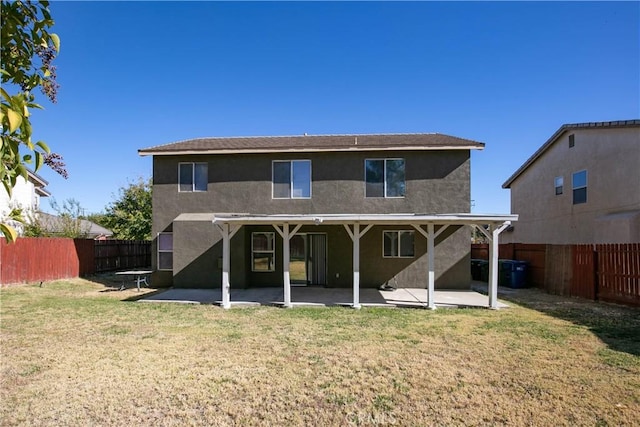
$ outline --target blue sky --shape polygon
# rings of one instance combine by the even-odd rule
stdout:
[[[476,213],[509,213],[509,192],[500,185],[564,123],[640,118],[640,2],[611,3],[581,2],[558,3],[482,2],[361,3],[53,2],[50,7],[63,45],[57,61],[59,89],[57,105],[44,102],[46,110],[33,113],[35,136],[64,156],[70,176],[67,181],[46,168],[40,171],[58,203],[74,197],[88,213],[103,211],[121,187],[138,178],[151,176],[151,159],[138,157],[137,149],[189,138],[211,136],[438,132],[485,142],[486,150],[472,153],[472,197]]]

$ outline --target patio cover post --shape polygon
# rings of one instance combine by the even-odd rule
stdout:
[[[494,237],[494,231],[495,227],[492,223],[489,230],[492,236],[489,246],[489,267],[488,290],[489,309],[497,309],[497,295],[498,279],[497,275],[498,255],[499,251],[498,242]]]
[[[284,223],[282,232],[283,246],[283,259],[284,301],[284,307],[289,308],[291,307],[291,294],[290,271],[290,246],[289,227],[289,223]]]
[[[283,239],[283,267],[284,307],[288,308],[292,307],[291,298],[290,262],[290,239],[298,232],[302,225],[303,224],[299,224],[290,231],[289,223],[284,223],[281,230],[277,224],[272,224],[274,228]]]
[[[356,222],[353,229],[353,296],[353,308],[357,309],[361,308],[359,300],[359,290],[360,268],[359,264],[360,250],[360,225]]]
[[[230,283],[229,279],[230,265],[230,238],[229,223],[223,223],[222,226],[223,248],[223,258],[222,281],[222,307],[226,309],[230,308]]]
[[[360,254],[360,238],[370,230],[373,226],[373,224],[368,224],[360,233],[360,224],[355,221],[352,232],[348,224],[343,224],[344,227],[353,243],[353,308],[360,309],[361,307],[359,300],[359,290],[360,268],[359,262]]]
[[[499,234],[510,225],[510,221],[506,221],[498,227],[497,224],[491,224],[489,228],[491,235],[489,247],[489,274],[488,289],[489,309],[498,309],[497,303],[499,266],[498,262],[499,254]]]
[[[428,266],[428,308],[432,310],[436,309],[435,302],[435,290],[434,292],[435,284],[435,253],[434,255],[435,248],[434,223],[427,223],[427,244]]]

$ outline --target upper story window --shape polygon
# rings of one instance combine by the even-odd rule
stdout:
[[[272,166],[272,197],[275,199],[284,199],[311,198],[311,160],[291,160],[289,161],[273,161]]]
[[[570,134],[568,138],[569,140],[569,148],[573,148],[575,144],[575,138],[574,134]]]
[[[208,167],[207,163],[179,163],[179,192],[196,192],[207,191],[208,177]]]
[[[401,158],[395,158],[391,159],[365,159],[365,197],[373,197],[400,198],[405,196],[405,160]]]
[[[560,177],[556,177],[554,181],[555,191],[555,195],[559,195],[563,194],[563,178],[561,175]]]
[[[583,170],[578,172],[573,173],[572,179],[573,197],[573,204],[579,204],[587,202],[587,170]]]
[[[158,233],[157,244],[157,270],[173,270],[173,238],[172,233]]]
[[[383,231],[383,258],[414,258],[414,231],[408,231],[398,230],[396,231]]]

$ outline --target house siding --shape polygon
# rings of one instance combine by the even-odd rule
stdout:
[[[13,186],[11,197],[4,189],[0,189],[0,217],[6,218],[13,209],[21,209],[23,218],[27,221],[30,221],[34,215],[38,212],[40,204],[40,197],[36,192],[36,187],[31,180],[25,180],[23,176],[18,176],[14,188]],[[9,219],[8,223],[14,227],[21,235],[24,230],[24,224]]]
[[[640,241],[640,214],[633,214],[640,210],[640,127],[625,128],[577,129],[565,132],[531,165],[511,183],[511,212],[520,216],[512,232],[502,234],[502,242],[562,244],[603,243],[628,243]],[[572,197],[572,174],[582,170],[587,170],[587,202],[573,205]],[[554,178],[560,176],[564,178],[564,190],[562,195],[555,195]],[[569,137],[574,134],[575,147],[569,148]]]
[[[219,287],[221,282],[221,234],[211,223],[172,222],[180,214],[213,212],[263,214],[374,214],[397,213],[447,213],[470,212],[470,159],[468,150],[451,151],[400,151],[260,154],[153,156],[153,233],[174,230],[174,272],[155,272],[153,279],[156,284],[189,287]],[[426,241],[422,235],[415,233],[416,257],[409,259],[382,259],[382,228],[374,227],[361,239],[361,286],[376,287],[395,276],[401,286],[426,287]],[[251,232],[260,229],[273,232],[273,227],[245,226],[231,240],[231,287],[262,286],[278,286],[282,284],[282,240],[276,232],[276,271],[267,273],[251,272]],[[436,287],[469,287],[469,230],[462,228],[436,246]],[[405,158],[406,197],[402,198],[365,198],[364,161],[371,158]],[[350,287],[352,279],[352,242],[342,226],[313,226],[301,228],[300,233],[311,232],[326,233],[328,246],[327,271],[327,287]],[[272,161],[309,158],[312,164],[312,197],[308,199],[272,199]],[[179,162],[208,162],[208,192],[178,192],[178,166]]]

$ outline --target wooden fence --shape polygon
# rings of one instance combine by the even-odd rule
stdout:
[[[0,239],[0,285],[19,283],[44,281],[85,276],[99,272],[110,271],[140,267],[148,267],[151,263],[151,243],[144,241],[97,241],[85,239],[55,238],[18,238],[13,244],[7,244],[4,239]]]
[[[499,259],[513,259],[528,262],[528,284],[541,288],[550,293],[625,304],[640,307],[640,244],[541,245],[537,244],[510,244],[499,245]],[[471,258],[488,259],[488,244],[472,244]]]
[[[570,295],[588,299],[597,300],[597,295],[596,288],[597,284],[596,275],[596,269],[594,245],[572,245],[572,251],[573,255],[572,278],[570,291]]]
[[[95,241],[95,272],[102,272],[151,266],[151,249],[150,242],[146,241],[112,240]]]
[[[581,293],[583,297],[631,305],[640,306],[640,244],[612,244],[576,245],[575,253],[573,289]]]

